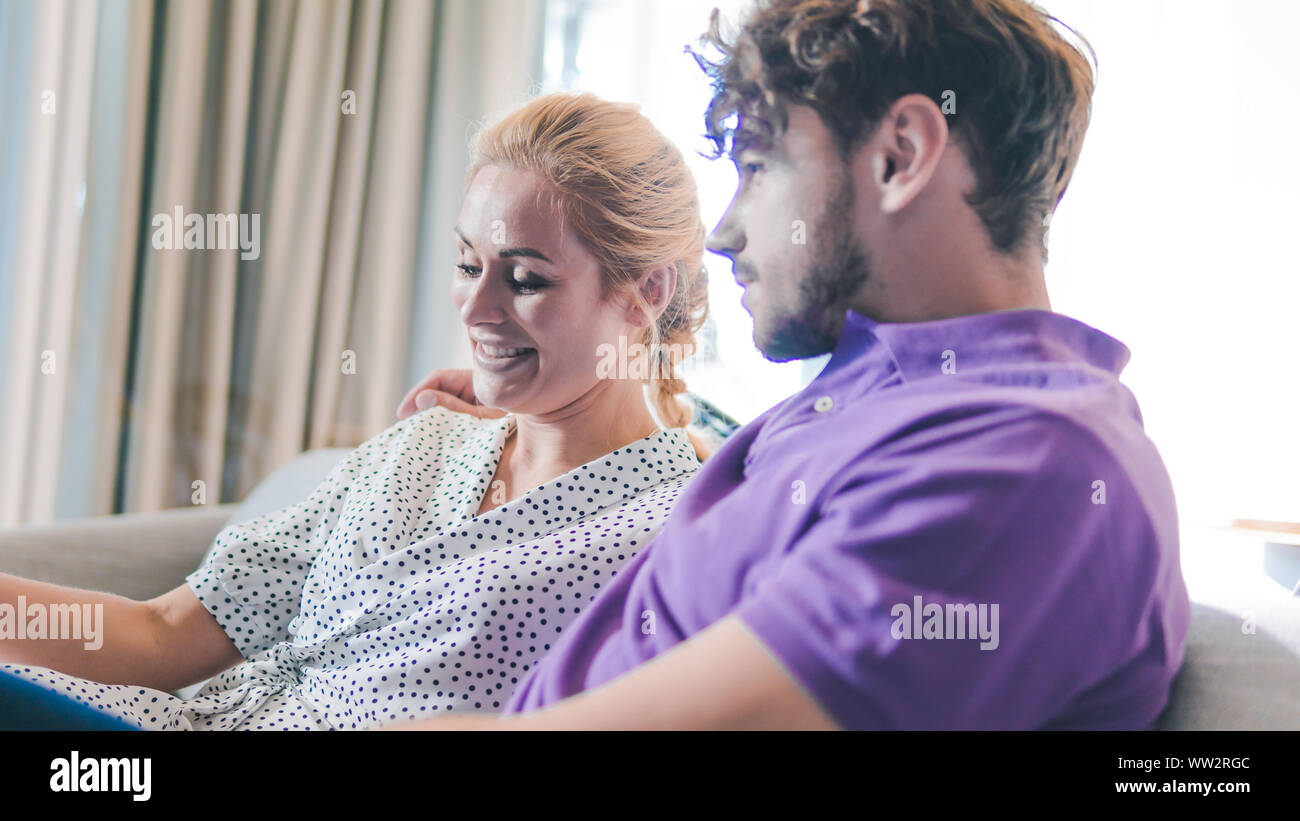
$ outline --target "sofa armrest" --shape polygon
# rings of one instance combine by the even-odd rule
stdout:
[[[0,572],[41,581],[118,594],[136,600],[147,600],[177,587],[198,566],[206,552],[239,505],[225,504],[142,514],[128,514],[87,518],[51,524],[0,529]]]

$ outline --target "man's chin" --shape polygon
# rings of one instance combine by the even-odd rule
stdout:
[[[803,358],[790,351],[774,346],[770,343],[765,344],[756,340],[755,344],[760,354],[769,361],[776,363],[785,363]]]
[[[755,322],[754,342],[755,346],[764,358],[775,363],[781,363],[817,357],[830,352],[834,349],[835,339],[829,334],[817,332],[801,323],[788,321],[775,328],[767,328]]]

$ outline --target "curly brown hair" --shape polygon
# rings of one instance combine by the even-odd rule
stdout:
[[[1027,0],[759,0],[730,42],[722,34],[717,8],[700,43],[720,50],[722,58],[712,61],[691,47],[687,49],[712,81],[714,93],[706,113],[706,135],[713,144],[713,159],[734,151],[736,136],[762,144],[787,127],[786,104],[806,105],[816,111],[832,135],[842,159],[873,134],[891,104],[912,92],[927,95],[943,109],[952,135],[964,146],[977,186],[967,197],[999,251],[1010,254],[1035,241],[1046,259],[1046,222],[1065,192],[1078,159],[1090,115],[1096,57],[1085,39]],[[1089,57],[1062,35],[1057,24],[1077,38]]]

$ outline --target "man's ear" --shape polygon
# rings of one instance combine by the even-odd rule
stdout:
[[[867,146],[871,153],[871,182],[878,189],[881,212],[888,214],[898,213],[907,207],[929,183],[949,143],[949,132],[946,118],[932,99],[922,94],[909,94],[897,100],[881,119],[881,124]]]
[[[638,278],[637,287],[643,300],[650,308],[655,319],[669,306],[677,285],[677,272],[676,265],[672,263],[647,270]],[[648,326],[651,320],[641,311],[634,300],[629,300],[628,321],[639,327]]]

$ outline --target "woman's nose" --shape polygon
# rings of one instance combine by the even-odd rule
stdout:
[[[500,322],[504,313],[501,306],[497,289],[493,288],[487,272],[483,271],[474,280],[462,280],[457,286],[463,299],[460,305],[460,315],[464,324],[469,325]]]

